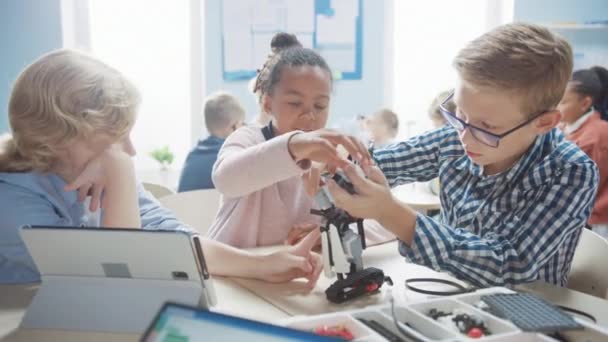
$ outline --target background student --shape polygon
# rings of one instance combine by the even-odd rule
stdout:
[[[594,206],[589,222],[593,230],[603,236],[608,238],[608,122],[601,119],[601,104],[602,94],[608,93],[608,85],[602,83],[595,70],[589,69],[575,71],[567,85],[566,90],[557,108],[562,113],[561,127],[567,139],[573,142],[583,150],[597,165],[599,172],[599,184]]]
[[[388,109],[384,108],[374,113],[367,121],[366,127],[369,131],[369,136],[374,148],[381,148],[390,144],[393,143],[399,131],[399,119],[396,113]]]
[[[440,106],[444,101],[454,90],[447,90],[439,93],[433,100],[429,108],[427,113],[433,124],[433,128],[438,128],[442,127],[447,123],[441,111]],[[445,103],[445,108],[452,112],[456,112],[456,106],[452,100]]]
[[[189,191],[203,189],[210,189],[214,188],[211,176],[213,165],[217,159],[217,155],[226,138],[244,124],[245,116],[245,110],[239,102],[237,98],[230,94],[225,92],[217,92],[206,98],[204,108],[204,117],[205,125],[209,134],[207,138],[199,140],[197,144],[189,153],[185,161],[184,167],[181,173],[178,188],[178,192]]]

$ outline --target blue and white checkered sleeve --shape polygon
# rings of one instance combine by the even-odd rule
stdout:
[[[442,148],[449,147],[450,144],[459,144],[456,131],[450,127],[445,127],[440,129],[434,130],[402,142],[390,145],[382,149],[374,151],[373,155],[374,159],[378,166],[383,172],[391,187],[416,181],[427,181],[437,177],[439,168],[439,158]]]
[[[561,247],[570,248],[565,255],[572,255],[582,228],[586,223],[592,209],[598,182],[598,172],[594,164],[590,162],[576,165],[555,175],[550,181],[530,191],[523,202],[504,213],[493,213],[488,217],[483,218],[481,234],[477,235],[466,229],[447,226],[421,214],[417,214],[415,235],[411,245],[400,242],[400,253],[415,263],[422,264],[434,269],[448,271],[458,278],[477,286],[498,286],[533,281],[539,278],[539,270],[548,265],[550,260]],[[562,266],[551,267],[544,280],[560,285],[564,278]]]

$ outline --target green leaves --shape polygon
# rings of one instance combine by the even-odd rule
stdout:
[[[164,147],[156,149],[150,152],[150,156],[156,160],[161,164],[161,166],[165,167],[169,165],[173,162],[174,158],[174,155],[170,150],[168,145],[165,145]]]

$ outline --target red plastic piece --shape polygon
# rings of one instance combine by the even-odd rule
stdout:
[[[468,337],[475,338],[479,338],[483,337],[483,332],[481,329],[474,327],[468,331]]]
[[[326,336],[337,337],[341,338],[345,340],[350,341],[354,339],[354,335],[344,326],[334,326],[330,327],[326,326],[321,326],[323,327],[318,327],[314,329],[314,333],[318,335]]]
[[[378,284],[374,283],[371,283],[366,286],[366,290],[367,292],[371,292],[375,291],[379,288]]]

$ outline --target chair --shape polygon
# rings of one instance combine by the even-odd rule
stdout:
[[[159,200],[161,204],[172,211],[179,220],[196,229],[202,235],[206,234],[209,228],[214,221],[215,217],[220,205],[220,193],[214,189],[208,189],[206,190],[199,190],[177,193],[162,197]]]
[[[145,190],[149,191],[155,198],[159,199],[165,196],[172,195],[170,194],[175,194],[175,191],[174,191],[167,187],[163,185],[155,183],[143,182],[142,183],[142,184]]]
[[[608,269],[604,263],[608,258],[608,241],[599,235],[584,227],[581,236],[573,258],[568,283],[568,288],[582,292],[608,300]]]

